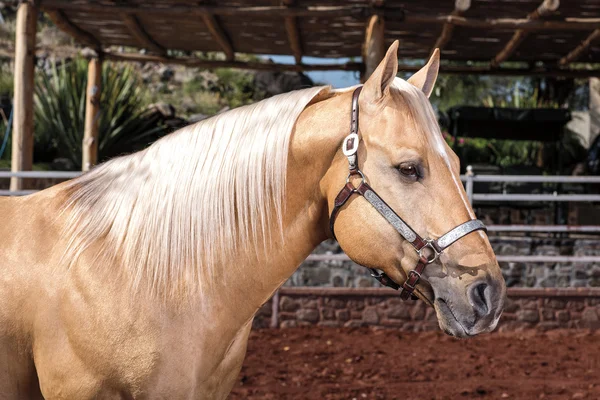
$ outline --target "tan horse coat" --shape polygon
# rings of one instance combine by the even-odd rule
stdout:
[[[318,244],[329,237],[328,217],[334,198],[346,179],[347,162],[340,152],[341,141],[348,133],[351,91],[318,95],[299,117],[289,144],[281,235],[274,235],[267,254],[238,252],[225,265],[219,265],[216,282],[204,288],[200,297],[189,296],[185,290],[165,300],[145,291],[132,293],[124,283],[118,256],[112,265],[103,265],[93,245],[82,254],[75,265],[67,266],[63,256],[71,240],[65,233],[70,211],[64,207],[70,200],[69,182],[27,197],[0,199],[2,249],[0,263],[0,399],[40,398],[53,399],[118,399],[123,398],[224,399],[234,384],[244,358],[248,334],[254,314]],[[464,201],[464,190],[455,184],[458,168],[456,156],[446,147],[448,166],[433,148],[431,134],[419,124],[411,105],[393,86],[397,66],[395,43],[361,94],[361,135],[360,164],[370,183],[387,202],[416,229],[434,237],[473,217],[471,208]],[[460,337],[493,329],[501,312],[505,287],[487,237],[475,232],[451,247],[439,264],[430,265],[424,279],[432,285],[421,285],[422,297],[436,306],[441,327]],[[336,233],[342,247],[357,262],[384,270],[393,279],[401,283],[417,256],[364,200],[354,200],[343,209],[336,223]],[[468,296],[469,288],[483,279],[489,286],[487,314],[475,315]],[[437,75],[437,56],[410,81],[428,95]],[[420,164],[426,173],[422,181],[413,183],[399,176],[395,167],[409,159]],[[450,304],[450,314],[437,304],[439,298]],[[263,243],[252,243],[259,249]]]

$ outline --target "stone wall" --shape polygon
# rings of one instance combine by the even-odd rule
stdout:
[[[355,327],[368,325],[392,328],[408,332],[439,330],[434,310],[419,300],[402,301],[396,292],[390,289],[306,288],[285,287],[280,290],[275,308],[272,300],[264,305],[257,315],[253,326],[263,328],[271,326],[285,328],[299,326]],[[595,288],[583,289],[537,289],[515,288],[509,290],[504,312],[498,326],[499,331],[515,331],[527,329],[547,330],[561,328],[579,328],[596,329],[600,328],[600,289]]]

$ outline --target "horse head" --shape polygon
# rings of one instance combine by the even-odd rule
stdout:
[[[350,258],[361,265],[382,271],[399,286],[410,278],[422,278],[416,287],[415,294],[435,307],[440,327],[453,336],[464,337],[493,330],[502,312],[506,288],[498,263],[482,225],[477,221],[461,184],[459,159],[442,137],[434,112],[428,100],[438,75],[439,51],[435,51],[427,64],[407,81],[396,77],[398,67],[397,46],[395,42],[354,101],[360,113],[356,110],[358,140],[346,139],[343,151],[338,151],[323,181],[330,210],[335,209],[333,234]],[[421,260],[421,270],[411,272]],[[350,184],[340,192],[346,179]],[[407,229],[410,233],[403,235],[402,229]],[[364,195],[352,197],[356,193]]]

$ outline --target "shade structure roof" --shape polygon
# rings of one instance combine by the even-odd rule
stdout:
[[[294,55],[300,68],[304,56],[327,58],[351,57],[357,60],[338,68],[360,70],[367,26],[370,17],[376,15],[385,21],[384,38],[386,46],[396,39],[400,41],[399,56],[404,59],[425,59],[435,47],[441,47],[443,60],[453,62],[445,67],[447,71],[497,72],[513,70],[523,73],[546,73],[559,74],[571,69],[574,63],[600,63],[600,0],[592,0],[442,0],[230,0],[39,0],[40,4],[57,25],[83,44],[101,49],[117,46],[146,50],[148,57],[172,57],[173,49],[185,52],[202,51],[224,52],[226,61],[235,61],[235,53]],[[505,68],[509,61],[524,62],[517,68]],[[594,75],[598,70],[588,71],[579,73]]]

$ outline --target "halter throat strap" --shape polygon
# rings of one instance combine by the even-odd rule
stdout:
[[[348,158],[349,168],[349,174],[345,185],[335,198],[329,224],[333,237],[337,240],[334,229],[336,219],[342,208],[354,194],[362,196],[393,226],[400,236],[410,243],[417,253],[419,259],[415,268],[408,273],[407,280],[401,285],[393,281],[384,273],[371,268],[372,276],[384,285],[397,290],[401,289],[400,297],[405,300],[411,297],[427,265],[434,262],[442,254],[445,249],[463,237],[475,231],[481,230],[486,231],[485,225],[479,220],[471,220],[459,225],[437,239],[423,238],[407,223],[370,187],[358,166],[358,159],[357,155],[360,138],[358,134],[359,118],[359,110],[358,101],[362,86],[353,91],[352,102],[350,133],[344,140],[342,147],[343,154]],[[361,177],[361,183],[356,187],[350,182],[351,177]]]

